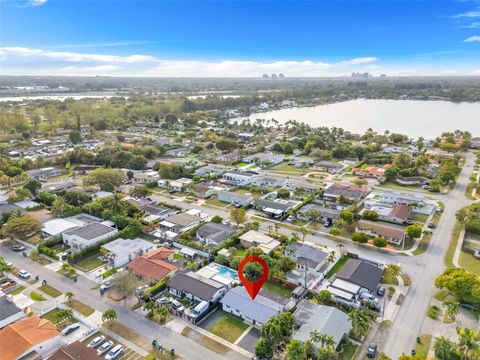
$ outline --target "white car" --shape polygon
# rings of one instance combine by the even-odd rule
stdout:
[[[158,299],[157,300],[157,305],[165,305],[170,303],[171,302],[171,298],[167,297],[162,297]]]
[[[371,301],[375,303],[379,302],[378,301],[378,299],[373,295],[367,292],[364,292],[360,294],[360,298],[364,301],[366,300]]]
[[[123,346],[119,345],[116,345],[114,348],[109,351],[105,357],[106,360],[112,360],[119,356],[123,351]]]
[[[105,336],[102,335],[102,336],[95,337],[87,346],[87,347],[91,348],[95,348],[102,344],[105,340]]]
[[[28,279],[32,276],[31,275],[28,271],[24,270],[20,270],[18,275],[19,275],[20,278],[24,279]]]
[[[185,308],[184,307],[180,302],[174,299],[170,302],[172,303],[172,308],[177,311],[179,312],[183,312]]]
[[[101,356],[102,355],[109,351],[113,346],[113,342],[112,341],[108,341],[104,343],[97,349],[97,354]]]

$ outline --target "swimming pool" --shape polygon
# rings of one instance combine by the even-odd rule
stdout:
[[[239,281],[239,279],[237,271],[222,265],[215,263],[211,263],[211,264],[207,266],[213,269],[217,272],[217,274],[221,276],[235,281]]]

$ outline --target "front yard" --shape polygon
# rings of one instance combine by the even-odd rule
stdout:
[[[54,298],[56,298],[63,294],[61,292],[55,288],[47,284],[41,286],[39,288],[37,288],[46,294]]]
[[[89,272],[105,264],[102,260],[99,259],[100,253],[96,252],[84,258],[73,264],[72,265],[80,270],[85,272]]]
[[[66,327],[76,322],[75,319],[66,319],[62,321],[60,316],[59,315],[59,311],[60,313],[62,309],[56,308],[55,309],[42,316],[44,318],[52,322],[52,323],[56,324],[57,330],[60,331],[64,329]]]
[[[280,285],[272,283],[268,281],[264,283],[263,288],[264,289],[275,294],[279,295],[283,297],[290,298],[291,296],[292,290],[289,289]]]
[[[95,310],[91,307],[75,299],[73,299],[69,302],[68,300],[65,304],[67,305],[84,316],[87,317],[94,313]]]
[[[230,314],[225,314],[215,323],[207,330],[210,332],[232,343],[236,341],[240,336],[249,326],[243,322],[243,320]]]

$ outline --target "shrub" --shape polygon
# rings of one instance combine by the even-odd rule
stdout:
[[[336,236],[340,235],[341,231],[339,228],[333,227],[332,227],[329,232],[330,235]]]
[[[146,292],[147,293],[150,295],[155,295],[165,288],[168,280],[168,277],[167,277],[162,280],[158,282],[154,285],[149,288]]]
[[[382,247],[382,248],[387,246],[387,242],[385,238],[380,236],[377,236],[373,241],[373,245],[377,247]]]
[[[39,245],[38,248],[38,252],[41,254],[43,254],[56,260],[58,260],[58,257],[54,250],[44,245]]]
[[[106,271],[102,274],[102,278],[105,279],[112,275],[113,275],[118,272],[119,268],[120,267],[114,267]]]
[[[368,241],[368,237],[365,233],[359,232],[355,232],[352,236],[352,241],[360,243],[367,243]]]

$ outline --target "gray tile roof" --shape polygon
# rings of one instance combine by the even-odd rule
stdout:
[[[258,199],[253,202],[254,206],[258,206],[266,208],[278,209],[279,210],[284,211],[294,206],[296,204],[293,202],[286,202],[286,203],[274,201],[263,199]]]
[[[70,235],[75,235],[86,240],[92,240],[96,238],[107,234],[116,230],[116,229],[98,222],[93,222],[87,225],[67,231],[65,234]]]
[[[186,273],[178,273],[171,278],[168,283],[168,286],[180,292],[184,292],[189,293],[197,297],[206,301],[209,301],[217,291],[226,286],[225,285],[213,280],[202,277],[192,272]]]
[[[354,259],[349,259],[336,275],[336,278],[342,279],[350,282],[372,291],[376,289],[380,281],[383,271],[382,269],[372,264],[362,260]]]
[[[213,241],[218,244],[224,241],[234,234],[238,229],[238,228],[234,226],[221,223],[207,223],[200,228],[197,233],[200,237],[208,239]]]
[[[3,204],[5,205],[0,205],[0,214],[7,212],[13,211],[16,210],[21,209],[20,207],[13,204]]]
[[[21,312],[21,308],[20,310],[13,302],[8,300],[6,296],[1,296],[0,299],[0,321],[4,320],[10,317],[11,316]]]
[[[283,311],[284,307],[280,304],[259,294],[256,297],[253,301],[243,286],[238,286],[229,290],[220,302],[242,313],[246,317],[262,324],[268,321],[270,317],[274,316]]]

